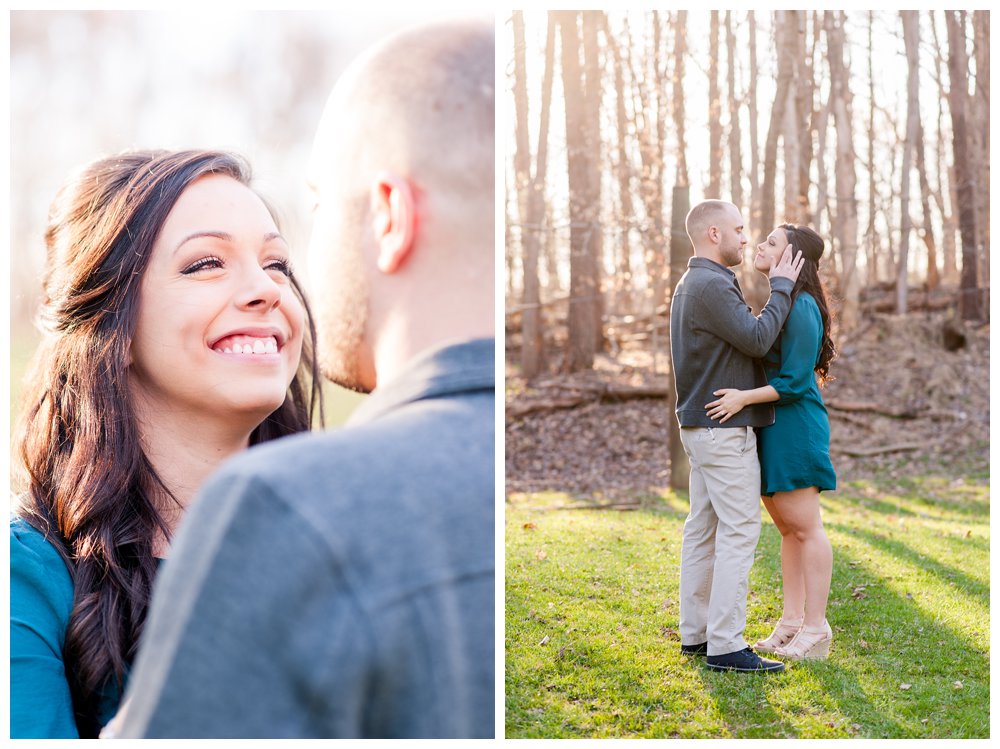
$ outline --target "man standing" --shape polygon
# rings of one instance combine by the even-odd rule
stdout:
[[[681,653],[706,656],[709,669],[758,672],[783,671],[783,663],[760,658],[744,641],[749,573],[760,531],[760,474],[754,429],[774,422],[773,408],[769,403],[749,406],[722,424],[706,415],[706,404],[715,399],[714,391],[724,387],[751,389],[768,384],[760,362],[778,336],[791,305],[790,295],[802,264],[800,252],[793,262],[790,247],[770,272],[771,295],[759,318],[754,316],[745,301],[735,275],[729,268],[741,264],[746,240],[742,216],[734,204],[712,199],[692,207],[685,224],[695,252],[676,287],[671,304],[671,349],[682,443],[690,461],[690,511],[684,526],[681,558],[680,615]]]
[[[436,24],[391,37],[354,63],[334,88],[316,137],[309,174],[317,203],[309,270],[317,312],[321,368],[333,381],[371,394],[344,429],[289,438],[248,450],[228,463],[202,491],[182,526],[156,589],[121,723],[122,737],[493,737],[494,729],[494,32],[491,24]]]

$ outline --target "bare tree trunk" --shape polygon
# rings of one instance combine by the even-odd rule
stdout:
[[[809,11],[804,11],[799,14],[798,25],[798,34],[800,53],[798,60],[799,81],[796,100],[796,113],[799,136],[798,173],[795,177],[796,183],[796,206],[795,221],[805,224],[812,224],[814,220],[810,207],[808,194],[811,182],[810,172],[814,156],[812,132],[815,131],[817,114],[815,103],[814,55],[818,46],[819,24],[814,25],[813,46],[807,49],[807,38]],[[814,13],[814,17],[818,18],[818,14]]]
[[[687,10],[679,10],[675,18],[675,41],[674,52],[675,64],[673,80],[673,113],[677,144],[676,156],[677,160],[677,177],[676,184],[685,186],[690,184],[686,155],[686,148],[683,80],[685,76],[686,38],[686,30]]]
[[[708,75],[709,93],[708,101],[709,149],[709,182],[705,198],[721,199],[722,157],[722,132],[719,78],[719,12],[713,9],[710,14],[709,49],[709,71]]]
[[[621,237],[619,244],[619,255],[616,264],[616,300],[619,310],[632,310],[632,280],[630,230],[634,212],[632,204],[631,179],[632,170],[626,142],[627,127],[628,123],[625,102],[624,66],[621,50],[608,25],[605,17],[605,33],[613,59],[614,67],[616,99],[616,128],[618,151],[618,161],[617,166]],[[627,53],[631,55],[630,45]]]
[[[990,289],[990,215],[989,196],[990,174],[990,60],[989,52],[990,38],[989,24],[990,15],[988,10],[973,11],[974,54],[976,66],[974,106],[975,123],[971,131],[977,136],[976,163],[978,167],[977,181],[982,188],[977,191],[977,224],[980,265],[979,270],[979,287],[986,290]],[[984,309],[988,312],[989,306],[984,304]]]
[[[673,190],[671,214],[670,267],[670,286],[669,291],[671,299],[677,283],[685,270],[691,253],[690,241],[684,228],[684,220],[690,208],[689,189],[687,185],[676,185]],[[671,387],[667,398],[668,418],[668,444],[670,456],[670,487],[676,489],[687,489],[690,481],[690,464],[681,441],[680,426],[675,414],[676,406],[676,387]],[[667,330],[668,342],[667,346],[669,351],[669,324]]]
[[[949,96],[954,146],[955,179],[957,191],[958,218],[962,245],[962,269],[960,285],[960,312],[962,319],[971,320],[983,319],[978,284],[978,267],[976,239],[976,175],[973,166],[969,161],[969,141],[967,129],[968,64],[965,46],[964,25],[965,11],[950,11],[944,11],[948,34],[950,92]]]
[[[896,282],[897,314],[905,314],[907,310],[909,242],[912,225],[909,203],[910,181],[914,149],[919,127],[919,12],[903,10],[900,15],[902,21],[904,42],[908,64],[907,93],[907,122],[902,165],[900,201],[901,229]]]
[[[637,85],[639,99],[636,114],[636,125],[641,161],[640,193],[647,220],[647,229],[643,234],[644,254],[651,299],[653,363],[655,371],[658,346],[656,322],[656,309],[663,301],[663,280],[666,268],[664,249],[666,243],[663,214],[663,161],[665,126],[663,121],[664,95],[660,87],[661,75],[661,22],[659,12],[654,10],[651,15],[652,49],[649,57],[653,73],[647,76],[647,86]]]
[[[602,288],[603,226],[601,219],[601,179],[602,171],[601,152],[603,144],[600,117],[602,94],[602,74],[598,38],[599,30],[607,23],[603,11],[588,10],[582,13],[583,52],[585,87],[585,97],[591,153],[588,176],[589,192],[592,205],[592,237],[591,258],[595,287],[595,296],[593,308],[595,338],[594,353],[601,351],[604,343],[603,326],[605,302]]]
[[[920,234],[927,250],[927,264],[926,285],[928,289],[934,289],[938,287],[940,280],[937,265],[937,250],[934,231],[934,224],[930,204],[930,192],[925,153],[925,141],[923,127],[921,123],[918,127],[916,150],[917,169],[919,177],[923,223]]]
[[[778,141],[784,127],[784,120],[788,107],[794,107],[794,57],[796,46],[794,16],[794,11],[775,11],[775,34],[778,63],[775,98],[772,108],[764,152],[764,175],[761,190],[761,233],[768,232],[775,226],[775,184]],[[786,163],[786,175],[788,170]]]
[[[551,15],[548,22],[542,90],[541,111],[535,169],[532,176],[528,127],[526,69],[524,55],[524,30],[523,13],[514,11],[515,60],[515,108],[517,116],[517,153],[523,150],[527,156],[520,168],[525,176],[527,198],[522,203],[525,217],[522,223],[524,289],[522,323],[522,376],[530,380],[545,370],[545,357],[538,269],[544,218],[548,133],[552,86],[554,73],[555,23]]]
[[[957,285],[959,277],[957,258],[956,236],[958,231],[956,212],[954,180],[954,170],[944,165],[945,145],[939,136],[936,149],[936,169],[938,176],[938,189],[934,196],[942,219],[942,279],[945,284]],[[931,11],[930,15],[934,54],[935,78],[939,85],[940,95],[936,97],[938,102],[936,131],[940,134],[944,132],[945,103],[949,94],[944,88],[944,55],[945,45],[941,43],[938,32],[937,13]]]
[[[580,14],[572,11],[554,11],[560,27],[563,86],[564,92],[569,194],[570,236],[570,291],[568,325],[568,349],[565,365],[568,372],[592,368],[598,337],[595,322],[595,304],[599,291],[595,258],[598,206],[594,199],[591,177],[593,152],[597,144],[596,133],[591,130],[584,73],[581,67]]]
[[[740,99],[737,95],[735,82],[736,74],[735,62],[737,45],[732,23],[732,12],[727,10],[725,18],[726,44],[728,51],[727,59],[728,65],[727,75],[729,108],[729,140],[728,145],[730,162],[731,200],[741,211],[745,210],[742,182],[743,174],[741,152],[741,136],[739,116],[740,110]]]
[[[749,60],[750,66],[748,80],[748,94],[750,149],[750,158],[749,171],[751,192],[750,209],[750,228],[756,232],[769,231],[771,227],[763,225],[761,211],[761,203],[760,186],[758,178],[760,162],[758,135],[757,79],[758,73],[756,42],[756,22],[754,13],[751,9],[748,13],[749,43]]]
[[[857,326],[860,316],[860,285],[857,271],[858,233],[857,199],[855,195],[857,180],[855,169],[856,155],[854,149],[849,74],[844,53],[846,43],[844,27],[845,14],[826,11],[824,20],[826,31],[831,84],[830,101],[836,135],[835,180],[836,188],[836,211],[833,218],[833,233],[839,246],[841,260],[840,287],[843,300],[840,317],[842,330],[851,330]]]
[[[867,259],[867,284],[871,286],[879,282],[879,261],[878,240],[875,222],[876,218],[876,191],[874,146],[875,142],[875,116],[876,112],[874,86],[873,41],[874,12],[868,11],[868,46],[869,113],[867,139],[868,145],[868,170],[869,180],[868,185],[869,213],[868,217],[869,223],[866,231],[868,252]]]

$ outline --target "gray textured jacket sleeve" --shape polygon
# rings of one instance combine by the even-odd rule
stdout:
[[[721,278],[713,286],[710,293],[698,297],[700,325],[732,345],[741,352],[753,358],[762,358],[770,349],[779,334],[791,306],[791,292],[795,282],[785,278],[771,278],[771,294],[759,317],[755,317],[738,292],[734,285],[725,283]]]

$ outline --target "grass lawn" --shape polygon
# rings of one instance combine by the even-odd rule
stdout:
[[[643,497],[636,511],[580,509],[580,502],[557,492],[510,496],[506,513],[506,737],[511,738],[627,737],[742,738],[985,738],[989,736],[989,488],[987,475],[960,480],[931,477],[901,481],[897,488],[856,481],[821,497],[825,524],[834,549],[834,570],[828,615],[835,637],[829,660],[790,664],[785,674],[770,676],[710,672],[702,660],[680,656],[678,587],[680,544],[688,500],[682,495]],[[752,643],[768,634],[780,615],[779,535],[764,512],[764,525],[751,578],[746,637]]]

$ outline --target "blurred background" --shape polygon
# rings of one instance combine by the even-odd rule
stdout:
[[[202,12],[100,11],[14,11],[10,13],[10,206],[11,424],[15,423],[21,378],[39,337],[35,324],[44,256],[43,235],[48,207],[59,185],[76,167],[98,157],[130,148],[221,148],[235,151],[250,159],[257,188],[277,210],[299,268],[303,268],[310,227],[309,201],[303,178],[314,132],[330,89],[346,65],[371,43],[401,28],[447,15],[439,12],[397,9],[391,14],[366,14],[353,7],[349,14],[320,11]],[[328,386],[327,425],[341,423],[363,396]]]

